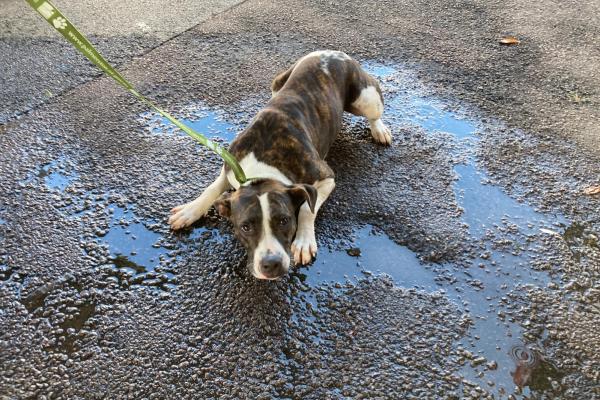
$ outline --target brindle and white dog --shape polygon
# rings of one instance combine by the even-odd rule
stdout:
[[[239,161],[247,176],[262,178],[240,186],[226,164],[217,178],[196,200],[174,208],[168,221],[173,229],[179,229],[190,225],[204,215],[214,203],[219,213],[233,223],[236,236],[244,245],[248,253],[248,266],[252,274],[258,279],[277,279],[289,271],[291,254],[296,263],[308,264],[317,253],[314,225],[316,214],[335,186],[333,172],[324,159],[341,128],[343,111],[368,118],[374,141],[390,146],[392,138],[389,130],[381,120],[383,109],[383,99],[377,80],[366,73],[357,62],[344,53],[337,51],[316,51],[298,60],[292,67],[278,75],[272,83],[272,98],[247,127],[231,144],[229,150]],[[224,193],[233,187],[236,191]]]

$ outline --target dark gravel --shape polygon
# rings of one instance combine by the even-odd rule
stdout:
[[[0,397],[12,398],[392,398],[490,398],[496,387],[479,383],[498,365],[477,355],[479,339],[470,330],[476,315],[445,291],[426,292],[402,287],[384,276],[373,276],[357,283],[306,285],[298,272],[280,283],[259,282],[246,275],[243,250],[231,236],[228,224],[212,214],[196,226],[213,229],[207,235],[169,234],[166,222],[168,208],[192,198],[213,179],[219,167],[217,158],[185,137],[149,135],[140,123],[143,106],[105,77],[80,85],[26,116],[0,126],[0,338]],[[342,134],[330,157],[339,182],[316,227],[322,252],[363,224],[372,224],[455,278],[486,264],[485,245],[507,254],[528,252],[522,267],[548,271],[548,284],[527,285],[504,299],[494,298],[494,313],[505,313],[531,339],[543,333],[543,352],[562,371],[554,386],[533,391],[536,398],[593,398],[598,395],[597,297],[600,274],[598,244],[600,206],[597,198],[580,195],[585,186],[598,183],[597,138],[597,74],[578,72],[579,64],[594,61],[595,53],[586,54],[599,27],[593,5],[578,4],[575,9],[514,5],[530,11],[520,21],[511,10],[493,4],[386,2],[371,4],[346,1],[322,3],[249,1],[200,25],[127,64],[126,73],[141,91],[182,116],[196,100],[232,114],[239,110],[250,116],[268,98],[270,79],[299,56],[318,48],[340,48],[359,59],[399,63],[424,83],[424,90],[454,104],[457,97],[470,115],[477,115],[489,129],[482,129],[476,150],[478,163],[504,191],[540,209],[563,214],[570,224],[555,234],[526,234],[506,223],[480,241],[473,241],[464,225],[454,189],[455,147],[441,135],[427,135],[421,129],[397,127],[392,148],[374,146],[360,125]],[[165,255],[158,268],[139,282],[114,273],[109,250],[101,245],[102,232],[111,229],[110,207],[129,205],[147,229],[160,235]],[[555,59],[554,31],[534,29],[551,16],[581,19],[581,24],[560,26],[577,61],[573,67],[566,58]],[[39,175],[44,166],[58,159],[72,182],[64,191],[48,188]],[[495,39],[504,32],[519,34],[524,43],[517,47],[499,47]],[[173,288],[162,284],[160,271],[175,271]],[[482,380],[464,376],[464,364],[482,372]],[[456,286],[462,290],[487,284],[463,279]],[[568,94],[578,90],[587,100],[573,103]],[[33,92],[23,94],[29,103],[39,102]],[[584,228],[566,232],[576,222]],[[125,46],[138,46],[127,37]]]

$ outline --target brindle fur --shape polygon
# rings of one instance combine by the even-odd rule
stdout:
[[[374,85],[383,101],[378,82],[362,70],[359,63],[354,60],[330,58],[327,65],[328,74],[320,68],[321,60],[317,55],[294,65],[273,80],[272,89],[277,93],[258,114],[253,121],[232,143],[229,150],[238,160],[243,159],[249,152],[253,152],[257,159],[277,168],[293,182],[312,184],[319,180],[334,177],[334,173],[324,160],[341,127],[343,111],[358,113],[351,107],[363,88]]]
[[[380,119],[383,108],[383,101],[378,82],[361,69],[360,65],[342,52],[324,51],[311,53],[277,76],[272,83],[273,96],[264,109],[258,113],[251,123],[231,144],[229,151],[240,161],[244,169],[265,179],[239,186],[226,164],[219,177],[194,201],[174,208],[169,222],[174,229],[187,226],[203,216],[213,202],[219,213],[231,219],[236,235],[249,252],[248,264],[253,275],[262,279],[275,279],[287,272],[292,256],[296,263],[308,264],[316,254],[317,244],[314,229],[316,213],[335,187],[334,174],[325,159],[341,128],[343,111],[364,116],[369,120],[372,135],[377,142],[390,145],[392,135]],[[231,186],[239,188],[216,199]]]
[[[312,185],[298,185],[288,186],[274,180],[256,180],[242,190],[227,193],[219,198],[214,204],[219,214],[229,219],[233,224],[236,236],[247,249],[255,249],[261,237],[260,233],[263,220],[262,211],[258,200],[260,195],[267,193],[270,207],[270,224],[273,234],[285,249],[289,249],[297,228],[297,214],[301,205],[306,201],[313,210],[316,201],[317,193]],[[244,225],[251,226],[251,231],[245,232],[239,228]],[[248,268],[252,271],[252,258],[248,257]],[[284,224],[280,223],[285,218],[288,222]]]

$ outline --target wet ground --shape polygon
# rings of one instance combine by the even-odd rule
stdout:
[[[329,159],[339,183],[316,224],[320,251],[314,264],[296,269],[282,282],[262,282],[249,277],[244,267],[245,254],[232,235],[230,226],[212,212],[188,231],[172,234],[165,223],[169,207],[192,199],[218,173],[218,159],[134,101],[107,80],[98,80],[2,129],[0,160],[0,254],[1,396],[8,398],[294,398],[446,398],[591,399],[600,396],[598,347],[600,250],[598,240],[600,207],[597,198],[580,195],[581,189],[593,183],[600,165],[566,139],[535,134],[524,127],[512,126],[468,101],[456,99],[420,77],[425,67],[372,54],[349,41],[345,45],[381,83],[386,101],[385,119],[394,133],[394,146],[385,149],[372,143],[366,122],[348,115]],[[255,17],[256,6],[229,12],[180,37],[133,64],[128,73],[147,82],[142,88],[155,98],[174,102],[169,108],[191,126],[227,144],[268,98],[269,77],[315,44],[284,32],[255,37],[254,24],[234,24]],[[172,76],[151,80],[146,76],[164,59],[175,60]],[[229,71],[244,71],[232,77]]]
[[[0,72],[0,123],[5,123],[12,119],[19,118],[30,111],[84,83],[100,76],[101,72],[72,49],[71,45],[53,31],[43,19],[25,2],[18,0],[4,0],[0,14]],[[136,56],[142,55],[164,42],[217,13],[236,5],[239,1],[224,0],[182,1],[168,13],[162,12],[164,5],[161,1],[148,0],[134,5],[126,5],[110,0],[104,0],[86,4],[63,2],[59,0],[52,3],[62,10],[86,37],[90,38],[99,51],[116,67]]]

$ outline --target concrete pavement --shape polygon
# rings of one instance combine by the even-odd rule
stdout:
[[[339,184],[318,221],[319,259],[310,268],[299,268],[285,282],[258,282],[244,270],[244,254],[226,222],[212,213],[188,232],[170,234],[166,221],[168,209],[195,196],[218,171],[218,159],[185,137],[170,132],[137,101],[105,77],[88,81],[18,120],[5,124],[0,132],[0,300],[0,396],[62,398],[423,398],[595,398],[598,378],[598,301],[600,208],[597,197],[582,196],[582,189],[597,182],[598,160],[594,155],[594,130],[583,130],[596,118],[595,74],[577,74],[579,63],[594,62],[592,36],[576,34],[580,26],[593,33],[598,29],[596,14],[517,3],[522,19],[493,3],[400,2],[265,2],[252,0],[211,18],[126,64],[122,69],[143,92],[181,117],[196,122],[220,118],[242,128],[268,98],[270,78],[301,55],[318,48],[343,48],[381,78],[388,106],[385,117],[394,132],[394,146],[384,149],[371,144],[366,124],[348,119],[329,159]],[[578,63],[556,58],[551,13],[580,22],[563,26]],[[522,35],[523,46],[503,48],[495,40],[504,32]],[[587,100],[566,96],[575,87]]]
[[[2,2],[0,16],[0,124],[48,101],[82,83],[99,76],[100,71],[79,54],[23,0],[8,0]],[[111,0],[70,2],[59,0],[53,3],[65,14],[114,66],[120,66],[216,14],[239,3],[239,0],[178,1],[176,5],[165,8],[165,2],[149,0],[130,2],[120,2]]]

